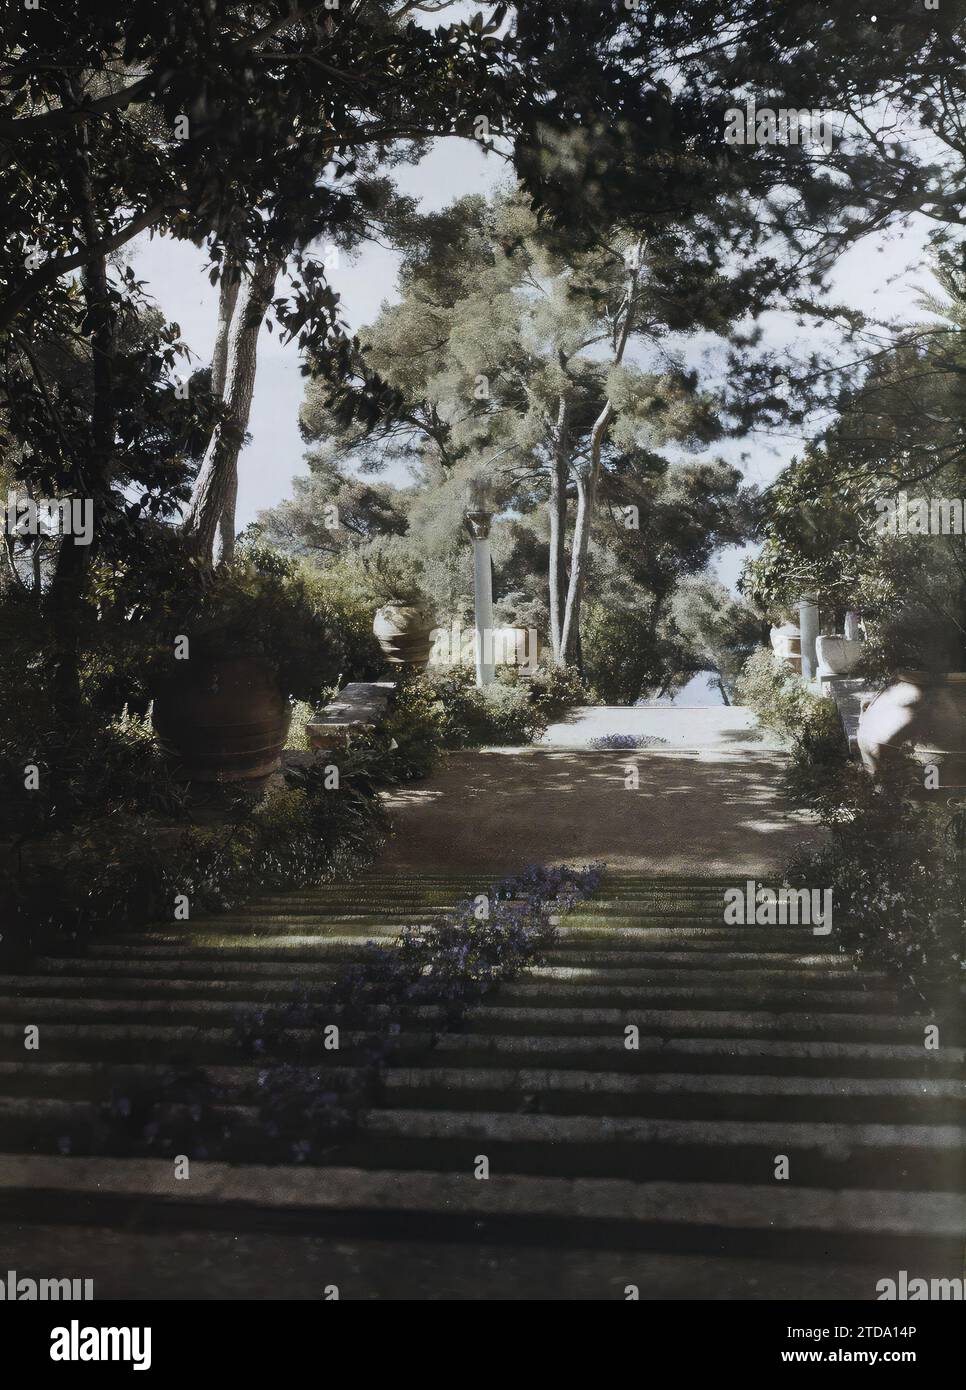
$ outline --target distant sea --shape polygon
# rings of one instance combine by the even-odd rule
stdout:
[[[712,673],[698,673],[672,697],[658,700],[642,700],[637,703],[641,706],[668,706],[681,707],[722,706],[724,702],[717,687],[707,685]]]

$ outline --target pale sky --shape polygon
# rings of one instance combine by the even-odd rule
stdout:
[[[281,346],[277,335],[263,330],[259,339],[257,375],[249,427],[251,441],[240,456],[237,522],[240,529],[256,518],[258,512],[290,495],[292,476],[307,473],[297,419],[306,379],[300,373],[297,345]],[[168,319],[178,323],[200,366],[210,361],[216,324],[217,290],[207,280],[205,254],[187,243],[143,235],[132,244],[135,271]],[[906,233],[869,239],[842,258],[835,276],[835,298],[880,317],[917,318],[916,297],[930,280],[923,263],[924,227],[915,223]],[[506,161],[485,153],[475,142],[451,138],[437,141],[420,165],[396,171],[402,191],[419,198],[424,211],[435,210],[470,192],[487,193],[507,178]],[[354,331],[375,318],[383,301],[394,299],[399,255],[375,244],[366,244],[349,265],[345,256],[330,278],[342,298],[342,314]],[[711,451],[738,462],[748,454],[743,466],[749,479],[760,484],[772,480],[801,442],[758,435]],[[798,341],[802,332],[790,316],[770,315],[767,320],[769,338],[779,346]],[[714,566],[724,582],[734,585],[743,552],[732,549],[717,556]]]

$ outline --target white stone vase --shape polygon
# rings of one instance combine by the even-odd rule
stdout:
[[[797,670],[801,671],[801,640],[799,627],[791,622],[787,622],[779,627],[771,627],[770,632],[770,642],[776,658],[792,666]]]
[[[818,660],[817,675],[821,678],[848,676],[856,667],[862,655],[863,643],[859,640],[853,640],[840,636],[823,635],[817,638],[816,647]]]
[[[936,675],[920,671],[903,671],[897,682],[873,698],[865,707],[860,717],[857,741],[863,764],[873,775],[905,754],[910,754],[923,765],[937,770],[935,789],[963,789],[966,785],[966,671]]]

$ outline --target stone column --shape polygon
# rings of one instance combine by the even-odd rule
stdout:
[[[802,675],[804,679],[809,681],[815,679],[817,668],[816,640],[819,634],[819,610],[816,600],[810,596],[803,596],[798,602],[801,645]]]
[[[844,635],[847,640],[861,640],[860,621],[860,614],[854,610],[850,610],[845,614],[844,629]]]
[[[481,509],[466,512],[466,523],[472,539],[474,558],[474,595],[476,642],[476,683],[480,688],[494,683],[495,676],[493,632],[494,628],[492,591],[492,572],[489,537],[492,514]]]

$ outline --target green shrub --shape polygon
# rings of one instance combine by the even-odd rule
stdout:
[[[751,706],[761,724],[785,741],[792,756],[786,783],[795,804],[817,808],[826,795],[825,784],[831,784],[832,794],[840,770],[846,762],[848,750],[839,712],[833,700],[813,694],[796,673],[764,647],[749,657],[735,682],[734,691],[735,703]]]
[[[528,693],[529,704],[540,732],[549,724],[559,720],[573,707],[592,703],[592,695],[584,679],[575,666],[563,667],[550,664],[541,666],[529,676],[523,676],[517,668],[506,668],[499,673],[499,679],[507,684],[518,685]]]
[[[313,704],[303,701],[295,701],[292,708],[292,716],[286,743],[286,750],[309,751],[310,747],[306,727],[313,719],[315,711]]]
[[[341,680],[374,678],[381,663],[377,645],[370,632],[365,638],[357,614],[346,615],[329,602],[309,571],[296,562],[276,558],[271,563],[259,552],[254,559],[246,556],[195,585],[182,583],[176,595],[169,595],[166,605],[166,633],[162,636],[156,671],[162,680],[174,659],[174,638],[187,637],[191,654],[199,653],[207,657],[239,654],[259,656],[273,669],[286,695],[314,703],[326,698]]]
[[[376,792],[380,766],[371,753],[346,752],[332,758],[340,770],[339,788],[327,788],[322,764],[287,771],[283,785],[273,785],[258,800],[240,800],[214,823],[172,823],[164,818],[117,807],[73,825],[69,833],[57,831],[27,842],[18,852],[18,873],[10,878],[10,930],[3,935],[7,955],[27,954],[51,940],[82,939],[95,930],[173,919],[175,895],[186,895],[192,913],[223,910],[258,892],[283,889],[354,874],[369,863],[383,844],[388,822]]]
[[[245,651],[263,656],[275,669],[289,694],[302,696],[290,745],[294,747],[307,717],[306,709],[328,701],[339,682],[374,678],[382,668],[382,654],[371,630],[372,616],[358,595],[331,585],[317,571],[261,546],[242,547],[238,561],[212,578],[188,563],[179,548],[170,545],[153,550],[145,572],[95,573],[95,602],[77,614],[76,634],[80,653],[81,703],[68,720],[58,714],[54,693],[51,634],[35,604],[15,591],[0,596],[0,630],[6,658],[0,670],[0,831],[32,834],[124,811],[134,814],[157,812],[177,821],[183,810],[183,792],[175,785],[145,718],[159,681],[172,670],[175,636],[187,636],[190,655]],[[25,789],[25,769],[38,767],[39,789]]]
[[[133,716],[102,723],[94,710],[84,707],[75,725],[65,728],[52,721],[29,730],[8,719],[0,727],[0,834],[35,835],[84,819],[110,813],[127,816],[156,813],[177,821],[185,812],[185,790],[174,779],[147,720]],[[37,769],[28,780],[25,768]]]
[[[817,851],[802,851],[787,868],[786,877],[791,885],[831,890],[837,942],[873,968],[885,969],[922,997],[933,999],[959,987],[964,978],[964,930],[966,895],[963,860],[950,835],[952,819],[949,808],[936,809],[912,795],[922,782],[901,766],[883,771],[874,780],[858,762],[849,759],[835,702],[815,697],[792,671],[763,649],[749,658],[735,687],[736,700],[753,708],[762,724],[785,738],[792,754],[785,782],[793,805],[810,809],[829,830],[828,843]]]
[[[539,702],[542,692],[538,686],[536,697],[527,682],[499,681],[484,689],[477,688],[472,671],[458,666],[443,672],[432,672],[402,680],[389,715],[380,732],[379,741],[387,749],[394,776],[403,781],[428,775],[443,751],[488,746],[513,746],[531,743],[547,723]],[[551,685],[545,699],[550,708],[555,708],[561,697],[559,686]]]
[[[837,941],[869,966],[887,970],[922,997],[938,1003],[951,996],[958,1011],[962,1007],[960,991],[966,982],[966,880],[963,851],[957,842],[956,819],[948,807],[937,808],[916,800],[910,793],[916,782],[900,768],[887,771],[876,781],[853,762],[842,770],[836,784],[826,780],[820,814],[831,830],[828,844],[817,851],[802,851],[789,866],[786,877],[791,884],[832,889]]]
[[[373,747],[382,751],[391,775],[395,780],[403,781],[423,778],[433,770],[444,748],[445,711],[442,703],[426,680],[418,677],[400,682],[388,717],[373,740]]]

